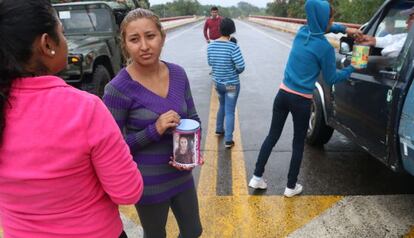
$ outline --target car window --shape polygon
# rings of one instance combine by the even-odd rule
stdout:
[[[411,2],[405,1],[400,1],[393,5],[386,15],[382,20],[378,26],[376,31],[375,34],[376,37],[383,37],[389,34],[394,34],[407,33],[407,23],[406,25],[407,16],[401,14],[401,11],[408,9],[414,6],[414,2],[410,1]]]
[[[396,72],[400,72],[406,61],[409,56],[410,51],[412,52],[414,48],[413,46],[414,38],[414,27],[412,27],[410,32],[407,38],[403,48],[395,64],[394,69]]]
[[[104,32],[112,31],[111,17],[111,13],[105,8],[88,8],[85,6],[81,6],[83,7],[71,8],[57,9],[58,15],[63,25],[66,34],[77,33]]]

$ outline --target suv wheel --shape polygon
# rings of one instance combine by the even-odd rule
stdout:
[[[88,81],[82,83],[82,89],[86,91],[96,95],[100,97],[102,97],[104,93],[104,88],[105,86],[111,79],[110,73],[108,71],[105,66],[101,65],[97,65],[99,66],[96,66],[93,73],[90,78],[90,80],[86,80]]]
[[[311,106],[311,114],[309,122],[309,126],[306,140],[307,144],[314,146],[321,146],[327,143],[330,139],[332,135],[334,130],[330,127],[326,125],[324,117],[324,113],[322,108],[322,104],[319,92],[315,90]]]

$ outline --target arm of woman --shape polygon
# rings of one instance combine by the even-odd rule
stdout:
[[[344,81],[350,77],[350,76],[354,71],[354,67],[350,65],[338,71],[336,69],[336,64],[335,51],[330,48],[326,50],[326,52],[321,57],[321,62],[320,62],[323,78],[326,83],[330,85],[331,85]]]
[[[143,180],[135,162],[132,159],[128,146],[125,142],[119,129],[115,121],[106,107],[98,98],[96,98],[93,113],[87,125],[87,138],[90,149],[90,157],[97,176],[104,190],[110,197],[113,202],[117,204],[134,204],[140,199],[143,189]]]
[[[238,45],[236,45],[234,51],[232,53],[232,59],[234,63],[236,69],[239,74],[243,72],[245,68],[245,63],[242,54]]]
[[[105,104],[111,113],[119,127],[122,132],[123,130],[125,140],[129,146],[130,150],[134,152],[152,143],[160,140],[161,136],[157,129],[156,122],[150,124],[145,128],[133,133],[125,134],[124,130],[128,120],[130,108],[132,102],[130,98],[121,92],[111,84],[106,85],[103,100]]]

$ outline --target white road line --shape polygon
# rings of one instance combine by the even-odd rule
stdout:
[[[203,21],[190,28],[175,35],[166,39],[165,43],[166,43],[172,40],[177,38],[186,33],[203,24],[205,23]]]
[[[263,31],[260,30],[248,24],[241,21],[238,21],[236,22],[241,23],[245,25],[246,26],[247,26],[255,31],[260,33],[268,38],[273,40],[290,49],[291,49],[291,44],[287,43],[268,34]]]

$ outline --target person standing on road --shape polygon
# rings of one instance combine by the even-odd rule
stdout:
[[[236,30],[233,19],[225,18],[221,21],[220,28],[220,32],[222,36],[215,41],[209,44],[207,50],[208,63],[212,68],[212,76],[215,83],[215,88],[217,92],[220,105],[217,113],[216,130],[217,135],[224,135],[226,149],[234,146],[233,136],[236,105],[240,89],[240,85],[239,74],[243,72],[245,68],[245,65],[243,57],[239,47],[236,43],[230,40],[231,36]]]
[[[305,8],[307,16],[307,25],[300,28],[293,42],[292,48],[285,71],[284,79],[280,86],[280,89],[274,100],[272,121],[269,132],[261,147],[256,164],[254,174],[249,183],[249,186],[256,189],[266,189],[267,185],[262,176],[267,162],[273,147],[275,146],[282,132],[288,113],[292,114],[294,129],[294,136],[292,144],[292,155],[289,168],[287,185],[284,192],[285,197],[291,197],[301,193],[304,188],[297,181],[303,154],[304,144],[309,122],[312,95],[317,78],[321,72],[326,83],[330,85],[346,80],[354,70],[353,66],[349,66],[337,72],[335,62],[335,53],[334,49],[325,38],[324,34],[329,31],[344,31],[350,34],[362,34],[357,30],[347,29],[340,25],[336,25],[332,26],[333,18],[333,10],[328,1],[316,0],[307,0],[305,4]]]
[[[206,39],[207,43],[209,43],[213,40],[215,40],[219,38],[221,36],[220,31],[220,24],[222,19],[220,15],[219,17],[219,11],[217,7],[213,6],[210,11],[211,17],[207,18],[205,22],[203,31],[205,39]]]
[[[82,237],[98,238],[105,237],[111,238],[126,237],[118,209],[118,204],[135,204],[142,195],[143,187],[142,178],[118,127],[109,111],[98,97],[68,85],[60,78],[53,75],[66,67],[68,50],[61,23],[49,0],[2,0],[0,4],[0,187],[0,218],[5,237],[33,237],[44,238],[59,237],[63,238]]]
[[[166,237],[166,225],[169,209],[173,211],[179,227],[180,237],[189,238],[199,237],[202,233],[197,196],[191,168],[181,167],[172,161],[173,151],[173,140],[172,131],[180,122],[180,118],[188,118],[200,122],[192,97],[189,81],[183,68],[177,65],[159,60],[166,37],[158,17],[151,11],[144,9],[137,9],[128,13],[121,25],[121,45],[124,55],[130,62],[105,88],[103,100],[112,113],[121,129],[133,155],[134,160],[139,162],[144,181],[144,193],[142,199],[135,205],[144,231],[144,236],[150,238]]]

